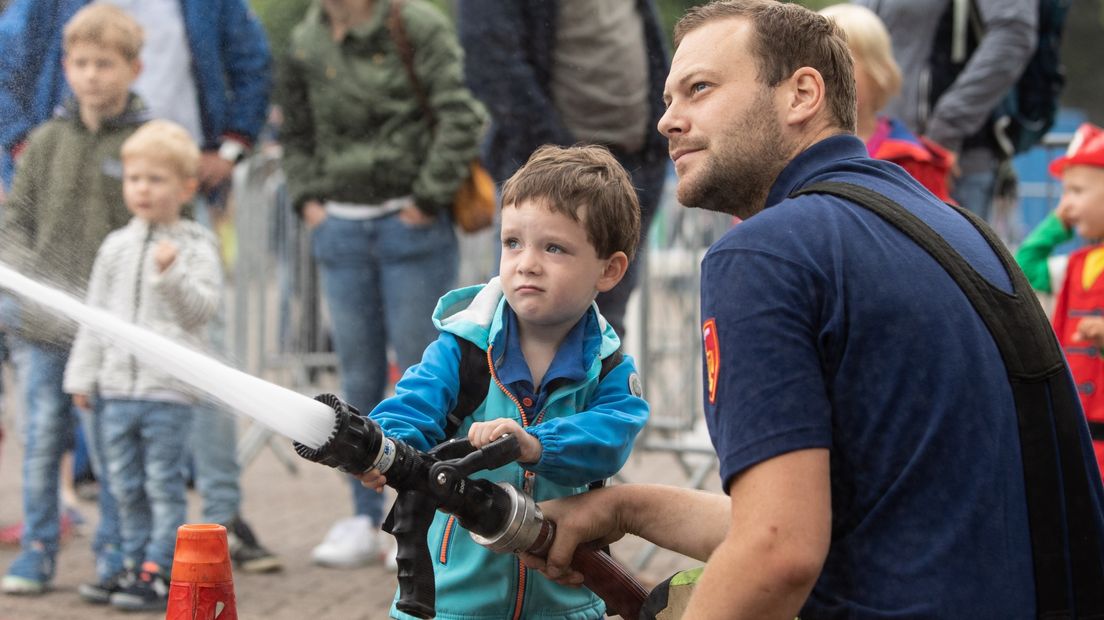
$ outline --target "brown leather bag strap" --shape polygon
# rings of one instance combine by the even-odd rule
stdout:
[[[414,90],[423,114],[428,124],[432,128],[435,124],[435,118],[428,101],[428,96],[416,74],[414,67],[414,49],[409,40],[401,15],[403,0],[391,0],[387,24],[392,39],[396,46],[409,80]]]

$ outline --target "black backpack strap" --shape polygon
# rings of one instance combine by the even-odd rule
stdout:
[[[459,376],[459,389],[456,405],[446,418],[445,435],[446,440],[454,437],[466,418],[471,415],[485,399],[488,392],[490,380],[490,371],[487,358],[487,352],[472,342],[461,337],[456,337],[460,349]]]
[[[615,351],[601,361],[601,368],[599,376],[599,382],[605,379],[608,374],[622,362],[624,357],[623,349],[620,345]],[[605,479],[590,482],[588,488],[592,490],[604,487],[606,483]],[[604,548],[608,551],[608,546]]]
[[[490,370],[485,351],[467,339],[456,337],[460,350],[459,377],[459,389],[456,407],[446,416],[445,439],[452,438],[468,416],[472,414],[486,398],[490,383]],[[622,347],[618,347],[614,352],[602,360],[599,381],[603,380],[623,359]]]
[[[605,379],[606,376],[623,361],[624,356],[622,347],[620,345],[615,351],[601,361],[601,368],[599,376],[599,382]]]
[[[966,210],[950,204],[977,229],[1000,260],[1014,287],[1011,296],[990,284],[940,236],[918,217],[885,196],[862,186],[832,182],[815,184],[792,195],[823,193],[846,199],[879,215],[932,256],[959,286],[992,334],[1006,366],[1017,410],[1033,556],[1038,615],[1045,618],[1104,617],[1104,567],[1098,554],[1104,534],[1097,529],[1097,515],[1091,501],[1079,428],[1084,422],[1080,404],[1069,388],[1064,357],[1046,317],[1023,274],[1003,244],[982,220]]]

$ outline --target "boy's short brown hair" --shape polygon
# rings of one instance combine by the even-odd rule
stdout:
[[[152,159],[170,166],[182,178],[191,179],[197,177],[200,158],[200,150],[188,132],[178,124],[165,120],[153,120],[142,125],[121,146],[121,157],[124,163],[129,158],[140,157]]]
[[[513,206],[525,201],[537,201],[552,211],[565,214],[577,222],[583,221],[579,210],[585,208],[585,225],[588,240],[596,250],[600,258],[607,258],[617,251],[625,252],[631,262],[635,254],[640,234],[640,210],[636,192],[626,171],[605,147],[592,145],[565,147],[546,145],[537,149],[528,160],[505,184],[502,191],[502,208]]]
[[[63,31],[63,51],[68,53],[73,46],[79,43],[89,43],[117,50],[129,61],[138,59],[143,43],[144,36],[141,26],[128,14],[118,7],[102,3],[96,3],[83,7],[66,24]]]

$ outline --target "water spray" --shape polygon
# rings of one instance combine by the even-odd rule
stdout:
[[[307,459],[357,475],[374,467],[386,475],[388,484],[400,493],[384,527],[397,538],[400,592],[399,609],[419,618],[432,618],[435,604],[434,576],[426,535],[436,509],[453,514],[478,542],[500,553],[523,551],[544,557],[555,535],[554,523],[546,520],[530,497],[507,484],[469,478],[476,471],[496,468],[519,457],[517,438],[507,436],[476,451],[465,438],[448,441],[425,453],[385,436],[379,426],[333,395],[309,397],[244,373],[161,335],[86,304],[61,291],[42,285],[0,263],[0,287],[36,302],[97,332],[141,360],[220,400],[236,412],[246,415],[293,441],[297,453]],[[581,545],[573,557],[573,567],[584,575],[584,585],[605,600],[609,613],[635,619],[647,593],[625,569],[604,552]]]
[[[157,333],[124,320],[102,309],[89,306],[72,296],[37,282],[0,263],[0,286],[26,299],[32,300],[95,331],[102,337],[109,338],[112,344],[127,349],[139,359],[214,397],[235,411],[251,417],[277,433],[310,446],[321,446],[329,436],[333,422],[332,410],[309,397],[249,375]]]

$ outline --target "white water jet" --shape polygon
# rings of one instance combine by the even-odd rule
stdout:
[[[121,319],[101,309],[92,307],[63,292],[36,282],[0,262],[0,287],[52,309],[109,338],[112,344],[125,348],[141,360],[218,399],[239,413],[249,416],[276,432],[316,450],[328,440],[335,424],[335,412],[329,407],[311,398],[240,371],[154,332]]]

